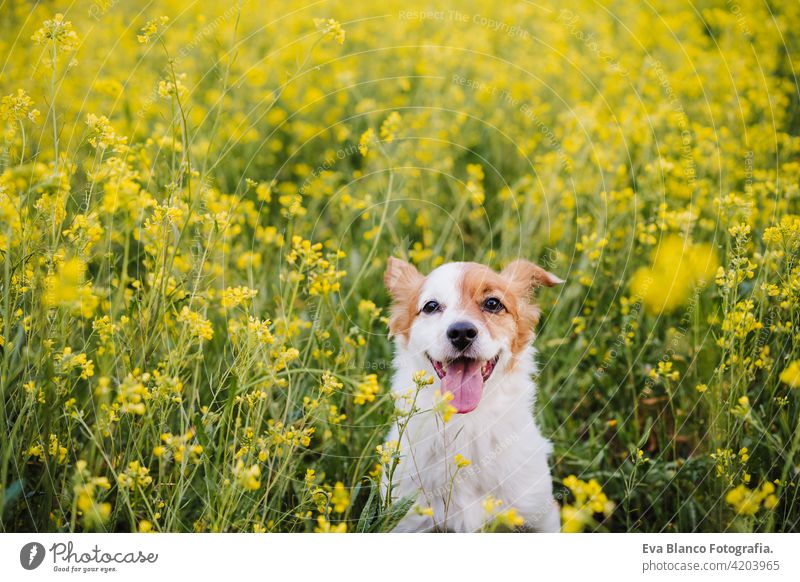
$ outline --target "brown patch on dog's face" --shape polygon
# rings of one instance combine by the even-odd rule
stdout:
[[[523,350],[529,345],[533,338],[535,328],[539,321],[540,313],[539,307],[530,301],[533,289],[539,286],[552,286],[562,281],[555,276],[536,265],[527,261],[519,260],[512,263],[499,274],[487,267],[476,263],[469,263],[465,265],[461,282],[460,294],[463,302],[462,308],[474,318],[483,323],[493,338],[504,337],[508,339],[514,359]],[[488,298],[497,298],[502,304],[504,308],[494,313],[484,308],[485,303]]]
[[[463,303],[462,308],[473,318],[483,324],[493,338],[507,338],[514,357],[532,339],[533,327],[538,319],[538,311],[527,304],[527,300],[522,303],[518,296],[519,290],[513,282],[483,265],[472,263],[465,266],[461,283],[460,293]],[[504,306],[498,313],[487,312],[483,307],[486,300],[492,297],[498,299]]]
[[[388,260],[384,278],[384,283],[393,300],[389,322],[390,335],[401,335],[407,339],[412,324],[417,314],[417,305],[420,293],[425,277],[411,264],[391,256]]]

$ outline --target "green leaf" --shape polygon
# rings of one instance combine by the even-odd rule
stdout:
[[[377,511],[379,498],[378,491],[378,487],[372,479],[368,477],[370,485],[370,494],[360,515],[356,527],[356,531],[360,533],[365,533],[370,531],[370,527],[375,518]]]
[[[409,496],[403,498],[392,504],[388,511],[385,514],[381,524],[381,531],[385,531],[387,532],[393,530],[406,515],[414,503],[416,498]]]

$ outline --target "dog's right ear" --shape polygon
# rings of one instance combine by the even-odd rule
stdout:
[[[389,337],[402,336],[407,337],[416,313],[417,296],[424,280],[424,276],[412,265],[407,262],[390,256],[387,263],[387,267],[384,277],[384,283],[392,298],[393,302],[389,324]]]
[[[386,270],[384,276],[384,282],[387,289],[394,300],[397,301],[414,293],[424,279],[423,275],[410,263],[394,257],[389,257]]]

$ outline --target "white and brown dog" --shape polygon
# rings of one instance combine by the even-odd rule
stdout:
[[[428,511],[410,511],[394,531],[444,531],[467,532],[480,530],[493,516],[483,507],[487,497],[502,501],[502,509],[514,508],[525,521],[525,528],[551,533],[560,530],[559,509],[553,498],[551,477],[547,461],[553,447],[541,434],[533,418],[535,351],[531,344],[541,312],[530,300],[533,289],[563,282],[559,278],[529,261],[516,260],[500,273],[477,263],[450,263],[439,267],[425,277],[406,261],[390,257],[384,281],[394,301],[389,327],[396,345],[392,390],[400,396],[408,393],[415,371],[424,370],[439,380],[417,394],[416,407],[420,412],[411,417],[400,441],[400,459],[392,478],[392,499],[415,496],[417,506]],[[447,424],[434,410],[436,391],[453,394],[450,403],[457,412]],[[455,455],[461,455],[472,463],[456,472]],[[399,432],[395,426],[387,440],[398,441]],[[409,406],[407,400],[398,396],[398,406]]]

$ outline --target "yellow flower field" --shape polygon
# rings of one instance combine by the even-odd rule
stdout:
[[[0,487],[0,531],[240,532],[389,531],[407,511],[431,511],[408,500],[388,502],[377,485],[404,452],[384,435],[398,419],[388,388],[392,368],[383,271],[390,256],[404,257],[425,271],[450,260],[474,260],[498,268],[519,257],[530,258],[567,281],[540,294],[538,420],[555,447],[552,465],[564,531],[797,531],[800,520],[800,107],[800,5],[794,0],[610,2],[425,2],[224,2],[80,0],[73,2],[11,0],[0,5]],[[524,526],[515,509],[489,497],[483,507],[494,520],[490,532]],[[408,379],[410,389],[435,390],[423,374]],[[440,393],[435,412],[449,419],[454,409]],[[458,470],[474,461],[454,458]]]

